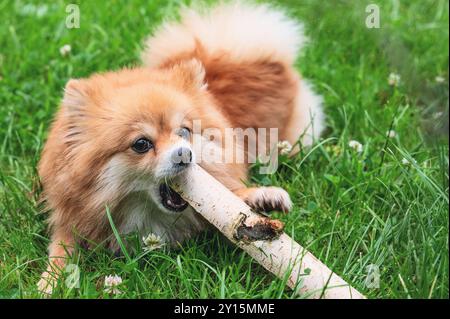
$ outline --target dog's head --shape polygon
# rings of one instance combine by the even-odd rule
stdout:
[[[194,60],[161,70],[139,69],[130,69],[93,76],[87,79],[70,80],[66,86],[60,114],[55,128],[57,139],[49,140],[45,152],[58,152],[57,148],[63,148],[65,164],[61,174],[70,174],[73,184],[81,185],[79,191],[89,194],[96,205],[113,205],[132,192],[148,192],[155,203],[162,211],[169,213],[182,211],[187,207],[187,203],[167,185],[168,180],[181,172],[195,161],[195,155],[192,147],[193,121],[200,119],[203,127],[219,127],[224,124],[222,116],[211,108],[212,99],[206,90],[204,82],[204,70],[199,62]],[[58,169],[50,163],[43,163],[44,170]]]

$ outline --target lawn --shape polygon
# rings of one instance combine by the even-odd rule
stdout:
[[[279,171],[270,176],[252,175],[253,182],[282,186],[290,193],[295,207],[289,215],[275,214],[286,223],[286,231],[330,267],[370,298],[449,298],[449,239],[448,74],[448,43],[449,5],[447,0],[301,1],[276,1],[292,16],[304,22],[310,43],[296,65],[324,97],[328,130],[312,149],[306,149],[293,158],[281,158]],[[46,248],[49,242],[45,224],[46,215],[37,203],[39,188],[36,167],[49,125],[61,99],[63,88],[68,79],[138,64],[143,40],[164,18],[176,16],[177,9],[183,1],[144,0],[122,1],[80,1],[80,29],[66,29],[66,5],[75,1],[18,1],[1,0],[0,8],[0,298],[38,298],[36,284],[46,264]],[[81,250],[71,261],[80,268],[80,287],[71,289],[61,284],[54,297],[94,298],[295,298],[295,293],[217,233],[207,233],[190,240],[177,250],[163,249],[144,253],[137,242],[129,258],[115,256],[102,248],[92,251]],[[371,2],[380,7],[381,23],[379,30],[366,28],[366,6]],[[122,277],[121,294],[111,296],[103,291],[104,277],[113,273]],[[379,271],[379,284],[368,285],[367,276],[371,269]],[[362,153],[348,146],[352,139],[362,144]],[[389,83],[390,73],[400,75],[399,83]],[[59,49],[68,43],[72,51],[63,56]]]

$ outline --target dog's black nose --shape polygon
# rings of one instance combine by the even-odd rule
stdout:
[[[176,150],[176,156],[174,156],[174,163],[179,165],[180,166],[186,166],[192,162],[192,152],[189,148],[185,147],[181,147]]]

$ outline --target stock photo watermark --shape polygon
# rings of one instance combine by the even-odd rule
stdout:
[[[65,23],[66,28],[71,29],[76,29],[80,28],[80,9],[78,5],[74,4],[70,4],[66,6],[65,11],[67,14],[66,18]]]
[[[261,163],[259,170],[260,174],[271,174],[277,171],[278,165],[278,157],[281,149],[283,155],[287,149],[291,150],[292,147],[288,141],[278,142],[279,135],[277,128],[226,128],[222,129],[216,128],[202,128],[201,120],[194,120],[191,132],[192,138],[191,144],[184,143],[180,150],[186,151],[175,152],[171,158],[172,163],[177,163],[189,161],[193,161],[199,164],[203,163],[212,164],[250,164]],[[190,158],[186,159],[186,152],[188,153]],[[191,153],[195,154],[195,157],[191,157]]]
[[[380,18],[380,9],[378,5],[376,4],[370,4],[366,6],[365,11],[367,14],[365,22],[366,27],[369,29],[378,29],[381,27]]]
[[[67,278],[65,280],[65,286],[69,289],[80,289],[80,269],[78,265],[74,264],[69,264],[64,268],[64,272],[67,274]],[[380,269],[378,265],[374,264],[369,264],[371,265],[366,266],[366,276],[364,282],[364,286],[369,289],[380,289]],[[122,284],[122,278],[116,275],[110,275],[105,277],[105,292],[111,292],[117,295],[117,286]]]
[[[64,271],[67,275],[65,282],[66,287],[70,289],[75,289],[73,288],[79,289],[80,287],[80,270],[78,265],[74,264],[68,264],[64,269]]]
[[[364,283],[366,288],[373,289],[379,289],[380,287],[380,269],[378,265],[374,264],[371,264],[366,267],[367,276],[366,274],[365,282]]]

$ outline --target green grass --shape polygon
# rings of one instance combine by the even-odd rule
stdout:
[[[310,78],[325,99],[328,129],[317,146],[291,159],[282,158],[280,170],[272,176],[252,175],[255,182],[286,187],[296,204],[293,212],[286,216],[276,215],[285,222],[287,232],[338,273],[371,298],[449,298],[448,134],[448,2],[444,0],[428,1],[301,1],[277,1],[294,17],[303,21],[311,43],[297,64],[305,77]],[[166,17],[175,15],[181,1],[81,1],[81,29],[65,29],[65,5],[74,1],[4,1],[0,2],[0,192],[0,298],[39,297],[35,284],[45,267],[48,241],[44,214],[39,212],[36,203],[38,193],[36,167],[49,124],[61,98],[62,89],[69,78],[137,64],[143,38]],[[58,288],[54,297],[109,298],[103,291],[104,276],[118,273],[124,280],[121,298],[217,298],[292,298],[293,292],[218,234],[208,233],[189,241],[178,250],[161,250],[144,253],[140,249],[126,257],[115,257],[105,250],[81,251],[72,259],[81,269],[80,289]],[[368,29],[364,26],[366,3],[377,3],[381,10],[381,29]],[[368,265],[378,265],[380,270],[380,286],[377,290],[365,286]],[[401,74],[401,84],[397,87],[388,86],[387,78],[392,71]],[[359,140],[365,147],[360,155],[347,146],[350,140]],[[62,57],[58,51],[65,43],[73,46],[70,56]],[[396,130],[396,138],[386,138],[388,129]],[[417,161],[411,165],[402,164],[403,158]],[[444,77],[444,84],[434,80],[438,76]]]

